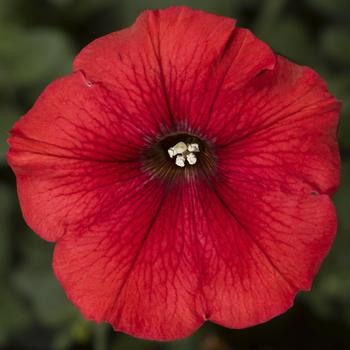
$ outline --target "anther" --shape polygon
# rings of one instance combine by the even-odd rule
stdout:
[[[195,154],[193,153],[189,153],[186,157],[187,162],[191,165],[193,165],[197,162],[197,158]]]
[[[182,155],[177,155],[175,162],[176,165],[180,167],[184,167],[185,165],[185,157]]]
[[[196,143],[191,143],[193,144],[189,144],[188,147],[188,151],[191,152],[199,152],[199,145]]]
[[[197,143],[185,144],[183,141],[179,142],[174,146],[168,149],[168,153],[170,158],[172,158],[176,156],[175,164],[180,167],[185,167],[187,161],[189,165],[193,165],[197,163],[197,158],[195,154],[193,153],[197,153],[201,150],[199,150],[199,146]]]
[[[168,151],[170,158],[172,158],[176,155],[178,154],[182,154],[187,150],[187,146],[184,142],[180,142],[175,145],[175,146],[168,149]]]

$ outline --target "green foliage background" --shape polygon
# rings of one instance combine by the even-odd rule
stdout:
[[[139,350],[165,349],[234,350],[263,349],[350,349],[350,246],[350,20],[350,0],[201,0],[176,1],[166,0],[138,1],[124,0],[0,0],[0,349],[24,349],[44,350],[83,349]],[[51,264],[52,245],[36,237],[26,226],[22,219],[16,194],[14,177],[5,161],[7,132],[18,118],[29,109],[39,94],[50,81],[70,72],[72,59],[81,48],[95,38],[131,24],[142,9],[184,4],[223,15],[238,18],[240,26],[250,28],[259,37],[271,45],[275,51],[299,63],[313,67],[327,80],[330,89],[343,103],[342,121],[339,134],[343,164],[343,175],[342,186],[335,197],[339,218],[338,237],[315,282],[312,292],[298,296],[295,307],[286,314],[266,324],[245,330],[227,330],[208,323],[191,337],[182,341],[167,343],[158,343],[140,340],[121,334],[114,333],[108,325],[95,325],[84,320],[68,301],[52,273]]]

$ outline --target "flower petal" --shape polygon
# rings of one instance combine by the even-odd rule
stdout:
[[[217,125],[208,125],[217,141],[217,156],[219,160],[220,173],[224,178],[228,177],[234,181],[236,186],[241,186],[248,182],[253,186],[263,186],[267,189],[309,193],[313,192],[333,194],[339,185],[339,168],[340,163],[337,136],[340,104],[329,93],[320,77],[310,69],[296,65],[280,57],[275,71],[266,73],[248,87],[237,94],[231,94],[227,95],[228,108],[232,108],[232,117],[227,123],[219,122],[221,118],[217,115]],[[216,110],[224,118],[226,107]],[[221,99],[222,106],[227,104]],[[228,95],[233,100],[229,102]]]
[[[274,71],[264,73],[240,91],[222,90],[216,110],[218,124],[207,125],[217,136],[218,177],[213,180],[213,189],[217,199],[206,200],[218,217],[222,216],[219,207],[231,215],[231,222],[221,218],[224,227],[235,227],[235,232],[220,239],[220,230],[216,230],[217,244],[223,258],[215,264],[209,264],[213,269],[209,275],[213,276],[208,295],[213,306],[209,317],[213,321],[230,327],[241,328],[265,321],[281,313],[290,307],[298,290],[308,290],[320,265],[330,248],[336,232],[336,220],[335,209],[329,197],[339,185],[339,154],[336,139],[339,114],[339,103],[330,95],[321,79],[309,69],[295,65],[282,58],[278,58],[278,63]],[[220,289],[226,283],[234,286],[220,295]],[[225,100],[228,104],[227,108],[232,109],[232,118],[227,120]],[[229,122],[220,124],[219,113]],[[236,258],[230,261],[229,255]]]
[[[210,260],[208,276],[209,283],[206,293],[210,306],[209,319],[222,325],[235,328],[248,327],[265,321],[285,311],[292,305],[296,293],[300,290],[308,290],[320,265],[330,248],[336,232],[336,216],[334,206],[327,195],[318,195],[287,193],[266,190],[262,187],[242,186],[238,188],[226,183],[216,182],[214,189],[216,198],[211,198],[211,211],[221,225],[214,225],[211,235],[215,241],[217,255]]]
[[[75,73],[50,85],[29,113],[16,124],[12,131],[8,159],[17,176],[19,195],[24,215],[29,225],[46,240],[57,240],[54,258],[54,269],[69,297],[88,319],[110,322],[117,330],[148,339],[170,340],[188,336],[206,319],[230,327],[241,328],[263,322],[281,313],[291,306],[297,291],[309,289],[313,279],[334,238],[336,227],[335,210],[329,198],[339,184],[339,156],[336,141],[339,105],[328,92],[323,82],[312,70],[295,65],[273,54],[270,48],[244,29],[235,28],[233,20],[182,7],[144,13],[131,28],[101,38],[86,47],[75,60]],[[184,182],[162,182],[145,174],[142,169],[141,154],[159,137],[175,131],[193,133],[214,145],[218,171],[209,179],[199,176]]]
[[[88,85],[83,74],[77,73],[71,76],[58,80],[49,86],[29,112],[17,122],[11,132],[8,160],[17,176],[18,192],[24,216],[29,226],[45,239],[54,240],[63,235],[72,225],[78,227],[88,225],[95,220],[100,219],[114,206],[121,202],[121,198],[133,187],[140,187],[147,177],[141,171],[140,150],[147,144],[137,125],[130,124],[118,108],[120,104],[118,93],[112,87],[99,84]],[[152,130],[142,133],[147,139],[147,132],[151,134]]]
[[[148,189],[133,193],[128,203],[102,224],[92,225],[84,234],[69,233],[58,242],[54,262],[55,272],[71,299],[81,310],[87,318],[97,321],[107,320],[117,329],[142,338],[167,340],[185,337],[196,329],[206,319],[229,327],[240,328],[263,322],[283,312],[292,305],[295,295],[300,289],[309,289],[313,278],[329,248],[334,237],[336,222],[334,207],[326,195],[316,196],[265,191],[245,193],[244,188],[236,191],[220,182],[214,185],[201,180],[165,190],[151,184]]]
[[[85,48],[75,60],[75,69],[82,69],[92,80],[105,81],[116,86],[123,85],[125,80],[132,82],[134,96],[155,101],[161,112],[170,117],[170,123],[166,121],[149,101],[151,115],[172,131],[186,130],[200,132],[205,127],[218,94],[224,81],[228,81],[237,89],[246,84],[263,70],[272,69],[275,63],[275,56],[268,46],[253,36],[248,30],[236,28],[234,20],[183,7],[173,7],[165,10],[146,11],[139,17],[134,25],[128,29],[116,32],[96,40]]]
[[[189,335],[204,321],[205,312],[199,276],[198,239],[194,220],[193,203],[196,199],[191,196],[191,191],[187,186],[163,190],[154,182],[146,189],[135,191],[125,205],[115,210],[111,217],[102,224],[91,226],[88,231],[81,234],[71,233],[59,240],[56,246],[54,257],[54,268],[57,276],[67,292],[69,298],[79,307],[86,318],[97,321],[107,320],[116,329],[132,335],[149,339],[168,340],[182,338]]]

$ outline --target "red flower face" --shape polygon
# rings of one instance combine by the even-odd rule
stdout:
[[[57,242],[54,255],[54,270],[69,297],[89,320],[110,322],[115,329],[143,338],[168,340],[188,336],[207,319],[228,327],[241,328],[263,322],[287,310],[299,290],[308,290],[321,263],[330,248],[336,229],[336,214],[330,198],[339,184],[339,157],[336,139],[339,104],[329,93],[320,77],[313,71],[274,54],[268,46],[254,37],[250,31],[235,27],[235,21],[198,11],[176,7],[165,10],[144,12],[132,27],[100,38],[83,49],[74,62],[74,73],[51,84],[28,113],[16,123],[11,133],[8,160],[17,176],[19,198],[27,224],[44,239]]]

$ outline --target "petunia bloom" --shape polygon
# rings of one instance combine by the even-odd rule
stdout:
[[[56,243],[53,262],[54,270],[68,297],[89,320],[110,322],[116,330],[147,339],[170,340],[188,336],[206,320],[231,328],[243,328],[266,321],[290,308],[298,291],[310,289],[313,279],[330,248],[336,232],[336,214],[331,199],[339,184],[339,157],[336,137],[340,105],[330,94],[321,78],[311,69],[295,64],[276,54],[248,30],[236,27],[234,20],[183,7],[174,7],[164,10],[143,12],[132,27],[102,37],[85,47],[75,60],[73,73],[54,82],[46,89],[29,112],[16,123],[11,132],[8,160],[17,177],[18,193],[25,221],[42,238]]]

